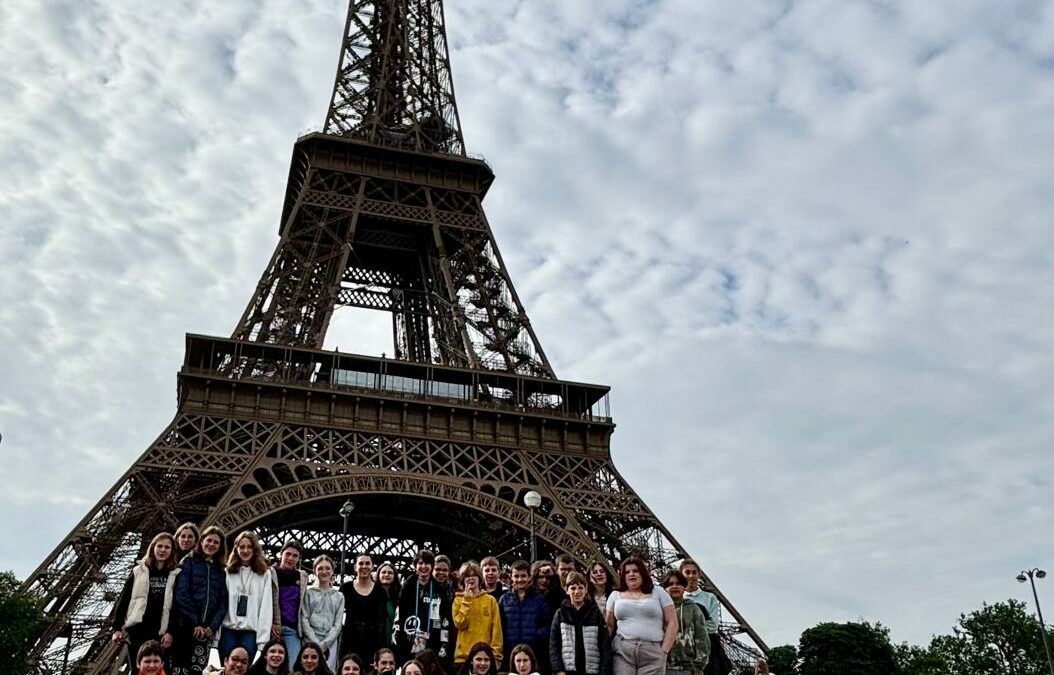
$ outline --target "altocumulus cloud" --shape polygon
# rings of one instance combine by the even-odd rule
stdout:
[[[900,638],[921,641],[952,626],[959,611],[1021,592],[1011,578],[1023,565],[1051,563],[1050,452],[1054,437],[1054,258],[1052,154],[1054,150],[1054,5],[1042,2],[802,2],[734,4],[700,0],[494,3],[448,0],[447,13],[457,94],[470,151],[485,154],[500,177],[488,198],[488,216],[535,325],[561,377],[611,383],[618,429],[613,450],[618,467],[771,644],[787,642],[819,620],[880,619]],[[7,1],[0,10],[0,398],[5,470],[0,480],[5,566],[26,575],[159,432],[174,410],[173,388],[185,331],[229,334],[273,246],[290,147],[298,132],[319,124],[328,100],[346,5],[341,1],[100,3]],[[377,322],[341,321],[329,344],[382,352]]]

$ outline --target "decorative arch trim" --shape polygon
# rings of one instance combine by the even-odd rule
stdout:
[[[417,474],[404,475],[388,471],[367,470],[349,474],[316,478],[274,488],[231,505],[215,515],[211,521],[229,532],[245,528],[269,516],[291,507],[325,499],[359,494],[388,495],[413,495],[470,508],[501,519],[527,531],[531,526],[531,510],[471,487]],[[545,519],[534,517],[534,534],[559,550],[568,552],[583,561],[591,559],[595,551],[593,544]]]

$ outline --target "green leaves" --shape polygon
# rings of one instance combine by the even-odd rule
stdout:
[[[820,624],[803,632],[800,639],[798,674],[804,675],[895,675],[894,650],[889,640],[888,630],[879,624],[859,623],[829,623]]]
[[[977,675],[1050,675],[1038,622],[1028,611],[1024,603],[1012,599],[991,605],[983,604],[980,610],[961,615],[952,635],[934,637],[928,650],[931,656],[944,662],[949,668],[945,671],[936,671],[938,675],[966,672]]]
[[[797,651],[792,645],[771,649],[769,662],[773,673],[785,675],[1050,675],[1038,622],[1025,603],[1012,599],[1005,602],[982,605],[981,609],[962,615],[950,635],[935,636],[927,647],[905,644],[891,645],[887,628],[877,623],[822,623],[803,632]]]
[[[25,663],[30,647],[43,625],[41,612],[34,597],[21,591],[19,582],[11,572],[0,572],[0,675],[22,675],[26,669]]]

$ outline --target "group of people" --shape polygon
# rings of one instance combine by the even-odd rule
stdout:
[[[115,608],[113,640],[127,642],[130,672],[142,675],[198,675],[207,671],[211,647],[217,647],[223,675],[336,675],[449,675],[665,675],[726,675],[732,670],[718,637],[721,604],[713,594],[701,589],[699,565],[687,559],[656,584],[645,561],[634,556],[622,561],[615,576],[603,561],[580,571],[573,557],[563,553],[554,560],[516,561],[505,571],[494,556],[462,563],[456,570],[449,557],[420,549],[414,558],[412,572],[402,581],[391,561],[376,566],[367,552],[354,557],[354,580],[335,586],[335,562],[324,554],[311,560],[311,576],[302,566],[302,546],[293,539],[285,543],[272,565],[254,531],[239,532],[228,556],[225,533],[213,525],[202,530],[186,522],[174,534],[159,533],[131,572]]]

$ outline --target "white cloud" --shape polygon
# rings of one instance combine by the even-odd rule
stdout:
[[[1048,541],[1054,373],[1054,238],[1050,157],[1054,142],[1053,9],[1045,2],[812,2],[743,6],[699,0],[495,3],[463,1],[446,6],[455,78],[468,149],[487,156],[499,177],[487,200],[488,216],[542,342],[562,377],[611,383],[617,423],[613,452],[623,473],[770,642],[787,642],[819,619],[879,618],[904,640],[949,630],[959,612],[1018,592],[1013,574],[1054,554]],[[274,245],[290,149],[298,132],[321,123],[330,92],[345,8],[340,0],[203,3],[35,3],[22,0],[0,5],[0,214],[0,424],[4,433],[3,534],[21,543],[0,565],[27,573],[169,421],[184,332],[230,333]],[[350,350],[345,321],[334,339]]]

